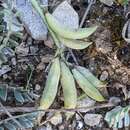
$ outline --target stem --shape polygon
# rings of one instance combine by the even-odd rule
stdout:
[[[29,75],[29,79],[28,77],[27,83],[25,89],[26,90],[28,90],[31,79],[32,78],[33,70],[31,66],[29,66],[31,70],[30,74]]]

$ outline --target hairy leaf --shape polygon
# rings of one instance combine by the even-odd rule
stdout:
[[[129,116],[130,105],[128,106],[123,108],[119,106],[116,107],[110,111],[106,113],[105,118],[105,119],[109,125],[110,127],[117,128],[123,128],[123,126],[128,127],[130,124],[130,114]]]

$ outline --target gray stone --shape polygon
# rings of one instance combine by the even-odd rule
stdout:
[[[81,130],[83,127],[83,122],[81,121],[77,121],[77,125],[76,128],[77,130]]]
[[[14,67],[17,63],[16,58],[14,56],[11,60],[12,65],[14,65]]]
[[[56,113],[55,114],[50,120],[51,123],[56,126],[57,125],[62,123],[62,117],[61,113],[58,112]]]
[[[1,76],[6,73],[12,70],[11,69],[8,65],[7,65],[5,65],[1,67],[0,70],[0,76]]]
[[[102,115],[98,114],[85,114],[84,119],[85,124],[91,126],[99,126],[100,124],[101,119],[103,118]]]
[[[85,107],[83,108],[87,107],[85,108],[90,107],[91,107],[95,105],[96,101],[95,101],[90,98],[86,96],[86,97],[80,100],[78,100],[77,105],[77,109],[79,107],[80,108]],[[86,111],[88,110],[85,109],[81,110],[81,112],[88,112]]]
[[[107,80],[109,75],[107,71],[104,71],[101,73],[100,80],[103,81]]]
[[[109,99],[109,103],[116,105],[118,105],[121,101],[122,100],[118,97],[112,97]]]
[[[79,26],[79,17],[77,13],[76,12],[67,1],[62,2],[55,10],[54,9],[53,16],[61,23],[63,23],[61,24],[70,28],[77,29]]]
[[[28,32],[32,37],[33,38],[36,40],[45,40],[47,37],[47,28],[39,14],[38,14],[32,6],[31,3],[27,0],[16,0],[16,4],[15,7],[21,14],[21,19],[24,24],[25,27]],[[48,2],[47,0],[41,0],[41,4],[43,4],[41,5],[46,4],[47,6]]]

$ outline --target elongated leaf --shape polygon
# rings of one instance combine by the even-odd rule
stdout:
[[[53,102],[55,98],[57,93],[58,87],[60,76],[60,67],[59,58],[55,58],[57,59],[54,59],[54,61],[51,66],[47,79],[44,91],[43,92],[42,99],[41,97],[40,105],[39,109],[48,109],[51,105]]]
[[[76,68],[79,72],[83,74],[86,79],[87,77],[87,81],[88,79],[90,83],[94,85],[94,86],[98,88],[102,87],[103,83],[97,78],[87,69],[84,67],[80,66],[76,66]]]
[[[90,27],[86,28],[73,29],[67,28],[69,27],[64,26],[60,23],[59,22],[54,16],[47,12],[45,15],[47,22],[51,29],[58,35],[65,38],[70,39],[83,39],[89,37],[91,35],[96,31],[97,27],[97,26]]]
[[[98,90],[99,89],[97,89],[84,77],[85,76],[81,74],[83,73],[81,73],[76,69],[74,68],[72,71],[75,78],[80,87],[88,96],[97,101],[104,101],[104,97],[102,96]]]
[[[4,101],[6,101],[7,97],[7,89],[6,85],[0,85],[0,98]]]
[[[121,107],[119,106],[117,107],[109,112],[108,111],[105,117],[105,119],[108,123],[109,121],[109,124],[113,124],[113,123],[115,120],[114,118],[114,121],[113,121],[112,117],[116,118],[115,117],[115,114],[121,110]]]
[[[64,104],[65,108],[74,108],[76,107],[77,99],[77,93],[75,83],[74,78],[72,74],[69,69],[64,62],[61,62],[61,83],[63,90],[64,100]]]
[[[65,39],[66,38],[59,37],[59,39],[61,42],[63,44],[67,47],[73,49],[81,50],[86,48],[90,46],[92,43],[93,42],[88,42],[79,40]]]
[[[17,90],[14,90],[14,95],[16,100],[21,103],[25,103],[23,102],[25,101],[21,92]]]

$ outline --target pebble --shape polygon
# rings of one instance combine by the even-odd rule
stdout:
[[[54,9],[53,16],[64,26],[66,26],[73,29],[77,29],[79,26],[79,17],[77,13],[71,6],[67,1],[62,2],[55,10]]]
[[[35,90],[38,91],[41,89],[41,86],[38,84],[35,85]]]
[[[77,130],[81,130],[83,127],[83,122],[81,121],[77,121],[77,125],[76,128]]]
[[[101,119],[103,118],[102,115],[98,114],[85,114],[84,119],[85,124],[91,126],[99,126],[100,124]]]
[[[122,100],[118,97],[112,97],[109,99],[109,103],[111,103],[115,105],[118,105],[121,101]]]
[[[95,105],[96,101],[95,101],[88,97],[84,98],[80,100],[78,100],[77,104],[77,108],[80,107],[91,107]],[[85,110],[81,110],[81,112],[86,112],[88,110],[83,109]]]
[[[14,57],[10,59],[12,60],[11,61],[12,65],[14,65],[14,67],[17,63],[16,58]]]
[[[57,125],[62,123],[62,117],[61,113],[58,112],[56,113],[55,114],[50,120],[51,123],[56,126]]]
[[[109,75],[107,71],[103,71],[100,77],[100,80],[103,81],[107,80]]]
[[[22,21],[23,22],[25,27],[28,32],[32,37],[33,38],[36,40],[45,40],[47,38],[47,34],[48,32],[47,28],[39,14],[38,14],[32,6],[30,2],[27,0],[16,0],[15,8],[21,13],[21,16],[20,17]],[[46,0],[42,0],[41,3],[42,5],[46,5],[46,6],[48,5],[48,1]]]

